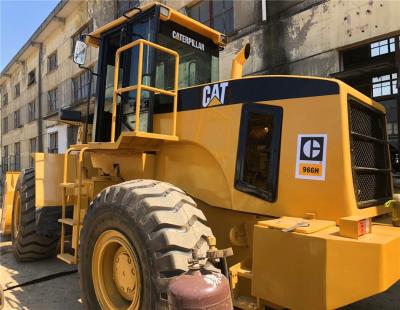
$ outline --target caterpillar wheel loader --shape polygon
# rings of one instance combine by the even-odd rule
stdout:
[[[34,153],[35,168],[8,174],[4,202],[3,227],[11,232],[16,259],[22,261],[40,259],[58,252],[57,257],[68,264],[78,264],[83,304],[89,309],[167,309],[168,282],[186,271],[193,251],[204,256],[216,241],[219,249],[233,247],[234,256],[216,260],[216,267],[229,278],[233,303],[237,309],[262,309],[266,306],[293,309],[335,309],[384,291],[400,279],[400,229],[384,222],[391,210],[383,205],[393,197],[390,161],[383,106],[338,80],[300,76],[242,76],[242,68],[251,51],[248,44],[233,58],[231,79],[219,81],[219,51],[224,47],[226,39],[224,35],[162,4],[153,3],[128,11],[121,17],[87,35],[84,42],[77,42],[74,59],[83,66],[87,46],[99,48],[97,90],[94,115],[83,117],[72,111],[61,111],[60,121],[82,124],[80,140],[63,154]]]

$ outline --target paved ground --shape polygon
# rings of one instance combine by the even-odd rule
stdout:
[[[4,290],[5,302],[5,309],[18,309],[45,310],[49,309],[54,310],[64,310],[83,309],[80,299],[80,295],[78,277],[76,270],[76,266],[67,265],[55,258],[29,263],[17,263],[13,256],[10,241],[5,241],[4,238],[0,242],[0,283]]]
[[[78,279],[78,274],[75,266],[67,265],[55,258],[29,263],[17,263],[13,256],[10,241],[2,239],[0,234],[0,284],[5,290],[5,309],[56,310],[84,310],[80,300],[80,295]],[[400,310],[400,282],[399,282],[386,292],[343,308],[341,310]]]

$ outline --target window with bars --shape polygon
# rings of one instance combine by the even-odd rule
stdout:
[[[120,16],[131,8],[136,7],[140,7],[140,1],[138,0],[117,0],[117,17],[119,17]]]
[[[72,36],[72,48],[71,55],[73,55],[76,43],[81,37],[81,35],[86,34],[88,34],[93,31],[93,24],[92,20],[91,20],[77,32]]]
[[[381,55],[387,54],[388,53],[395,52],[395,38],[389,38],[384,40],[376,42],[370,44],[371,53],[371,57],[375,57]]]
[[[20,95],[20,83],[18,83],[14,86],[15,92],[15,97],[19,97]]]
[[[36,119],[36,105],[35,101],[31,101],[33,102],[28,103],[28,122],[30,122]]]
[[[54,132],[49,134],[49,144],[48,153],[58,153],[58,132]]]
[[[74,99],[74,103],[78,103],[83,100],[88,98],[89,93],[90,75],[91,74],[89,70],[86,70],[78,76],[72,79],[73,93]],[[94,80],[92,77],[91,93],[93,94],[95,89],[94,84]]]
[[[35,80],[36,76],[35,69],[34,69],[28,73],[28,80],[27,85],[29,86],[35,84],[36,80],[36,78]]]
[[[8,116],[7,116],[3,118],[2,127],[2,133],[5,134],[8,132]]]
[[[20,153],[20,142],[18,142],[14,144],[15,163],[15,170],[20,170],[20,158],[21,160]]]
[[[373,98],[384,96],[397,94],[398,92],[397,85],[397,81],[398,77],[396,72],[391,74],[387,74],[382,76],[372,78],[372,97],[375,97]]]
[[[234,30],[233,13],[233,0],[207,1],[203,0],[188,8],[188,15],[206,25],[211,27],[224,34],[229,35],[233,34]]]
[[[58,65],[57,60],[57,51],[54,52],[48,56],[47,63],[47,71],[50,72],[56,69],[57,69]]]
[[[57,88],[53,89],[48,92],[48,114],[50,114],[56,112],[58,108],[57,95]]]
[[[20,112],[20,110],[18,110],[14,112],[14,129],[21,127]]]
[[[8,93],[5,93],[2,98],[2,102],[3,106],[4,106],[8,104]]]
[[[29,140],[29,147],[30,155],[31,155],[37,151],[37,139],[36,137]],[[33,167],[34,165],[34,160],[32,156],[30,156],[30,166]]]

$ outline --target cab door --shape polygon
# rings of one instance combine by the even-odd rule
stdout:
[[[99,65],[101,77],[98,81],[98,102],[96,108],[95,141],[111,141],[111,121],[115,66],[115,54],[118,48],[139,39],[144,39],[148,41],[155,42],[159,24],[159,8],[155,7],[153,10],[137,15],[131,20],[119,27],[111,30],[101,36],[101,47],[99,57]],[[135,123],[136,91],[130,91],[118,96],[117,103],[116,141],[122,131],[131,131],[135,129]],[[121,53],[119,75],[118,88],[136,85],[138,81],[138,71],[139,49],[137,46]],[[142,131],[151,132],[153,125],[154,95],[147,91],[141,90],[140,129]],[[154,86],[155,80],[155,50],[144,45],[143,58],[143,68],[141,78],[144,85]]]

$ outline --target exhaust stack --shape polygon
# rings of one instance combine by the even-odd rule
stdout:
[[[235,56],[232,61],[231,78],[233,79],[237,79],[242,77],[243,67],[244,64],[248,58],[250,54],[250,43],[247,43]]]

